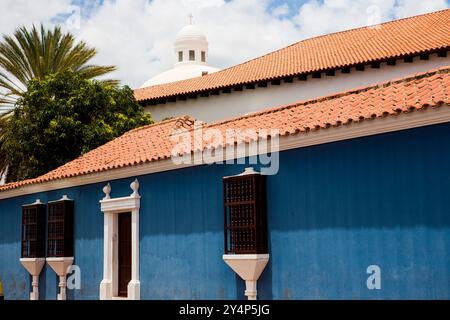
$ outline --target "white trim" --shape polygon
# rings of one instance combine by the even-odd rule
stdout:
[[[270,255],[268,254],[224,254],[223,257],[224,261],[225,259],[232,260],[247,260],[251,259],[255,260],[260,259],[269,259]]]
[[[104,212],[112,213],[117,212],[122,212],[126,211],[126,212],[130,211],[134,209],[139,209],[140,205],[140,198],[136,197],[124,197],[122,198],[117,198],[106,200],[104,200],[100,201],[101,205],[101,210]]]
[[[236,177],[250,175],[259,175],[262,173],[255,171],[253,167],[248,167],[246,168],[245,168],[244,172],[241,173],[237,175],[231,176],[227,176],[223,177],[225,180],[225,178]]]
[[[128,285],[127,292],[127,300],[140,300],[140,294],[139,259],[139,252],[140,248],[139,239],[139,212],[140,208],[139,181],[136,179],[130,186],[133,192],[129,197],[113,198],[110,197],[111,187],[109,183],[103,188],[105,196],[100,202],[101,210],[104,214],[104,243],[103,266],[103,278],[100,284],[100,300],[110,300],[115,299],[118,294],[118,245],[117,241],[118,225],[118,216],[120,213],[131,212],[132,262],[132,271],[131,280]]]
[[[450,122],[450,109],[448,104],[445,104],[438,108],[428,108],[423,111],[416,111],[395,116],[388,116],[384,118],[378,118],[327,129],[314,130],[310,132],[280,137],[280,151],[288,150],[344,140],[361,137],[414,128]],[[37,184],[28,185],[14,189],[0,192],[0,200],[24,195],[84,185],[119,179],[190,167],[198,165],[192,161],[192,164],[174,164],[171,159],[166,159],[139,165],[132,166],[79,176],[78,177],[68,178]]]
[[[32,262],[45,262],[46,258],[20,258],[21,263],[22,262],[27,262],[25,263]]]
[[[47,260],[45,261],[50,262],[68,262],[72,261],[73,263],[74,257],[49,257],[45,259]]]
[[[63,195],[61,199],[50,201],[47,202],[47,204],[56,203],[64,201],[73,201],[72,199],[68,198],[68,196],[67,195]]]
[[[43,204],[40,199],[36,199],[36,201],[34,203],[22,205],[22,207],[27,207],[35,205],[41,205]]]

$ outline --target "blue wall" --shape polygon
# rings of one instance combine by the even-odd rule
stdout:
[[[258,284],[259,299],[372,299],[385,298],[416,299],[429,298],[450,299],[450,139],[450,124],[446,124],[282,152],[280,156],[280,170],[277,175],[268,177],[268,200],[270,261]],[[243,299],[244,284],[221,259],[223,251],[223,230],[221,177],[241,173],[246,165],[212,165],[160,173],[139,177],[141,198],[141,298],[146,299]],[[59,199],[64,193],[75,200],[75,263],[82,269],[82,289],[68,292],[69,299],[97,299],[99,284],[102,278],[103,248],[103,218],[98,202],[102,196],[102,183],[0,201],[0,273],[7,299],[27,299],[31,280],[19,263],[21,205],[40,199],[44,202]],[[55,299],[57,292],[56,275],[47,267],[41,278],[41,298]],[[382,274],[382,290],[368,290],[366,286],[366,267],[374,264],[380,266]],[[129,184],[134,178],[112,181],[112,197],[130,195]]]

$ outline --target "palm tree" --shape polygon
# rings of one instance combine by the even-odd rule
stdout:
[[[75,37],[70,33],[63,34],[60,27],[56,27],[52,30],[47,30],[42,24],[39,31],[34,25],[30,31],[23,26],[15,31],[13,36],[3,36],[3,40],[0,44],[0,113],[10,110],[13,108],[17,100],[26,90],[28,82],[33,79],[43,79],[46,75],[63,71],[70,70],[81,75],[86,79],[90,79],[104,75],[115,70],[115,66],[99,66],[87,64],[97,53],[95,48],[88,47],[85,42],[81,42],[75,43]],[[114,85],[119,83],[114,80],[105,80],[106,83]]]
[[[62,33],[61,28],[57,26],[52,30],[48,30],[42,25],[38,29],[33,25],[30,31],[24,27],[17,29],[12,36],[4,35],[0,45],[0,150],[4,141],[4,129],[7,125],[9,117],[15,106],[18,99],[26,92],[28,83],[32,79],[43,80],[47,75],[69,70],[77,73],[86,79],[90,79],[102,76],[115,70],[115,66],[99,66],[88,63],[97,54],[97,50],[88,46],[85,42],[76,42],[74,36],[70,33]],[[5,155],[0,152],[0,181],[3,173],[7,170],[8,166]],[[115,80],[103,80],[104,84],[115,85],[119,82]]]

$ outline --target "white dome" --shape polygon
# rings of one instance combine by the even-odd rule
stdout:
[[[202,76],[204,72],[213,73],[220,70],[206,65],[193,64],[195,65],[188,64],[186,65],[181,65],[161,73],[150,79],[141,86],[141,88],[163,84]]]
[[[207,62],[208,56],[208,42],[206,37],[202,30],[195,25],[189,24],[182,28],[179,32],[174,43],[175,63],[175,67],[151,78],[142,85],[141,88],[167,83],[193,78],[202,76],[205,73],[212,73],[220,70],[208,66]]]
[[[201,29],[194,25],[190,24],[191,25],[187,25],[181,29],[177,35],[175,42],[176,43],[180,41],[189,40],[194,40],[207,41],[206,35],[203,33]]]

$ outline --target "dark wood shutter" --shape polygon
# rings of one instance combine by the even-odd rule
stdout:
[[[73,201],[69,200],[63,200],[61,201],[52,202],[48,204],[48,222],[47,253],[47,257],[73,257]]]
[[[132,261],[131,254],[132,256],[131,225],[131,213],[120,213],[118,216],[119,233],[118,236],[118,253],[119,283],[119,296],[123,297],[127,297],[127,288],[130,281],[132,272],[131,267]]]
[[[33,204],[31,205],[26,205],[22,207],[22,230],[21,253],[21,258],[40,258],[45,257],[45,204]]]
[[[224,205],[224,226],[225,254],[263,254],[268,252],[267,243],[267,224],[266,201],[266,177],[259,174],[250,174],[248,175],[229,177],[223,179]]]

